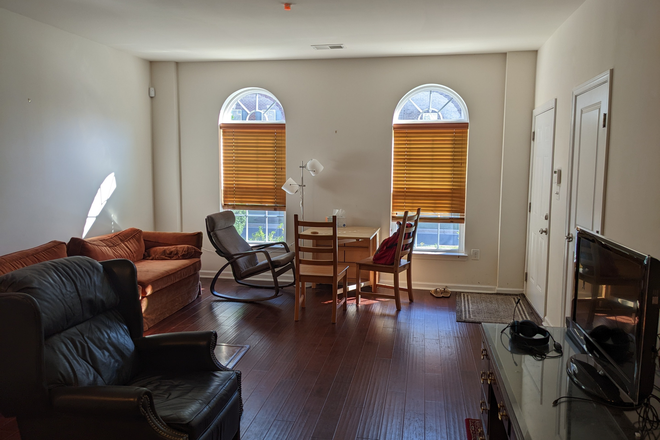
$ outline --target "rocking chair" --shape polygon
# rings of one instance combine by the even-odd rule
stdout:
[[[286,242],[277,242],[260,244],[251,246],[239,235],[234,226],[236,217],[232,211],[223,211],[206,216],[206,228],[209,239],[217,254],[227,260],[226,264],[217,272],[212,281],[210,288],[212,295],[231,301],[246,302],[255,302],[273,299],[281,295],[280,288],[291,286],[295,284],[295,268],[294,263],[295,253],[291,252]],[[274,289],[273,295],[261,297],[245,298],[218,293],[215,289],[215,285],[220,275],[230,265],[236,282],[249,287]],[[245,281],[251,278],[267,272],[271,272],[273,284],[261,284]],[[294,278],[291,283],[281,286],[277,278],[291,269]],[[276,246],[284,247],[285,253],[273,257],[267,249]],[[260,262],[257,255],[262,254],[264,259]]]

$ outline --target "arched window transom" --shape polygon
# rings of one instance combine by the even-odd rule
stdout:
[[[412,123],[417,122],[421,123],[440,122],[468,122],[468,117],[467,106],[460,96],[452,90],[444,86],[433,84],[431,85],[424,85],[411,90],[399,103],[396,109],[394,117],[394,123]]]
[[[285,117],[282,105],[279,102],[271,93],[264,89],[258,88],[248,88],[238,91],[229,97],[223,106],[220,123],[285,123]]]

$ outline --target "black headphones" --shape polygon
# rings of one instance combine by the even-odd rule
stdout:
[[[561,344],[555,341],[549,331],[530,320],[523,320],[521,321],[513,321],[508,325],[511,342],[516,348],[528,351],[531,355],[540,357],[542,359],[547,358],[547,350],[542,348],[547,346],[552,338],[553,344],[551,351],[555,351],[558,355],[557,357],[561,357],[563,350]]]
[[[510,325],[510,335],[512,342],[521,348],[530,347],[541,347],[548,344],[551,336],[549,332],[544,328],[529,320],[523,320],[521,321],[513,321]]]
[[[509,328],[509,334],[510,344],[532,356],[535,360],[542,360],[548,358],[557,358],[563,356],[563,349],[560,343],[556,342],[553,336],[549,331],[530,320],[515,321],[516,310],[522,300],[521,296],[516,302],[513,313],[514,320],[501,330],[500,335],[504,334],[505,330]],[[543,348],[549,344],[550,338],[554,342],[551,350]],[[549,351],[553,351],[558,354],[554,356],[548,356]]]

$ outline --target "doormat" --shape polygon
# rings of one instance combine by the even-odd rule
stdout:
[[[515,320],[530,320],[539,325],[542,325],[542,320],[523,295],[494,294],[476,293],[458,292],[456,298],[456,322],[491,323],[509,324],[514,318],[514,309],[516,306],[516,301],[521,298],[520,304],[515,311]]]
[[[468,418],[465,419],[466,431],[466,436],[467,440],[478,440],[483,437],[483,428],[481,420]]]
[[[235,345],[229,344],[217,343],[214,352],[217,359],[221,364],[229,368],[233,368],[242,357],[249,349],[249,345]]]

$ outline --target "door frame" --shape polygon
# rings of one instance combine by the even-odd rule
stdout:
[[[563,293],[562,298],[562,309],[565,317],[570,316],[570,302],[568,298],[568,294],[567,283],[570,272],[574,271],[574,261],[569,261],[570,247],[573,246],[574,238],[570,238],[573,234],[571,224],[571,220],[573,196],[573,166],[575,150],[575,140],[577,116],[577,99],[581,95],[604,84],[608,84],[608,95],[607,108],[603,111],[609,116],[606,123],[605,146],[605,157],[603,191],[603,202],[601,206],[601,222],[600,233],[603,234],[606,183],[607,179],[608,157],[608,152],[611,120],[610,115],[612,91],[612,77],[613,69],[610,69],[574,88],[572,93],[571,112],[571,130],[570,130],[567,185],[564,248],[562,288]],[[565,319],[560,325],[565,326]]]
[[[532,131],[536,132],[536,116],[549,111],[553,111],[553,122],[551,156],[551,165],[554,170],[554,161],[556,134],[556,97],[534,109],[532,120]],[[547,255],[546,261],[545,300],[542,320],[547,314],[547,305],[549,262],[549,254],[550,246],[552,210],[553,203],[552,198],[553,186],[551,181],[550,188],[548,212],[549,213],[548,226],[548,246],[546,251]],[[532,140],[531,147],[528,192],[528,207],[531,202],[533,180],[534,154],[535,153],[534,144],[535,140]],[[528,274],[529,250],[529,243],[526,242],[525,273]],[[531,216],[528,208],[526,239],[529,237],[530,230]],[[525,279],[523,291],[526,295],[528,281]]]

